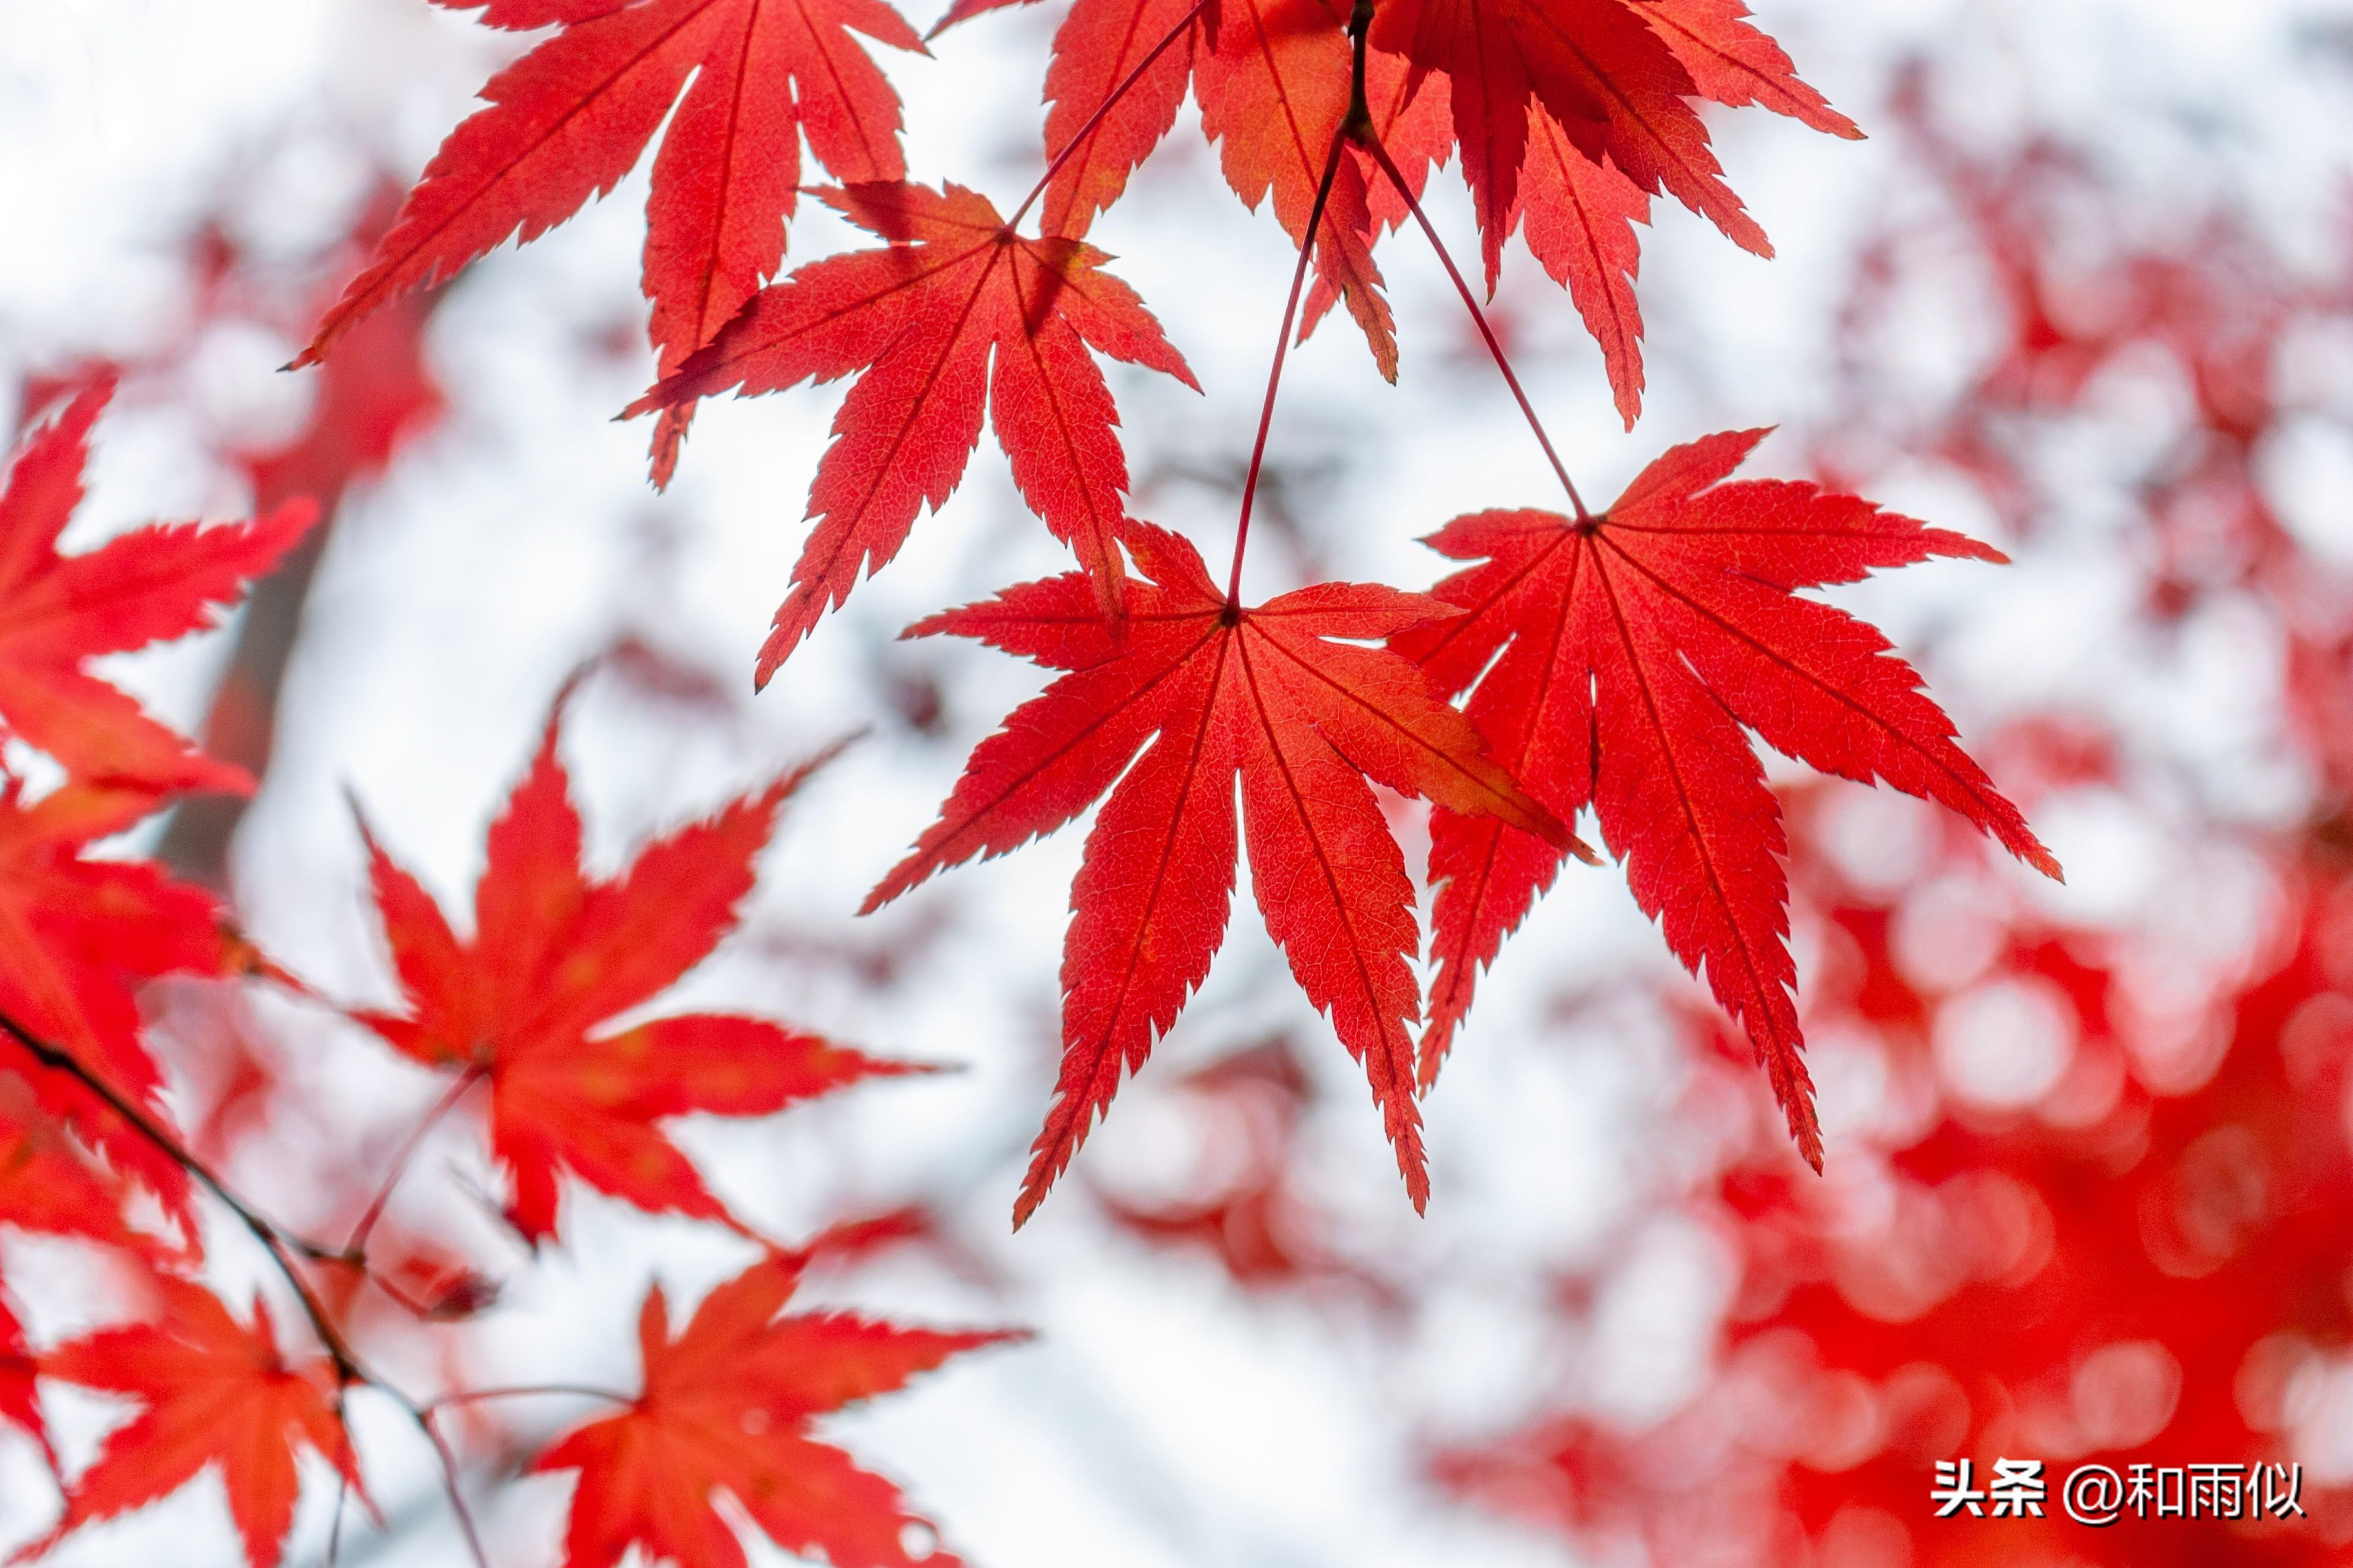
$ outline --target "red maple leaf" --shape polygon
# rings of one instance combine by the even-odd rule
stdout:
[[[583,824],[556,751],[557,716],[552,716],[530,768],[489,833],[486,868],[475,891],[473,936],[460,940],[429,894],[368,837],[374,890],[408,1014],[361,1016],[392,1047],[427,1068],[475,1075],[488,1082],[492,1152],[513,1181],[508,1219],[534,1245],[555,1233],[562,1171],[643,1209],[739,1225],[657,1122],[690,1113],[762,1116],[869,1077],[922,1069],[868,1058],[809,1034],[749,1016],[683,1014],[600,1033],[605,1022],[653,998],[709,954],[733,926],[782,804],[807,772],[806,768],[646,846],[616,880],[591,879],[581,868]]]
[[[161,1312],[154,1321],[105,1330],[58,1347],[38,1358],[46,1377],[137,1399],[145,1408],[108,1436],[96,1458],[68,1488],[63,1514],[48,1535],[19,1550],[12,1562],[40,1555],[74,1529],[156,1502],[216,1465],[250,1568],[271,1568],[292,1522],[300,1489],[298,1450],[306,1444],[329,1460],[352,1488],[365,1497],[357,1460],[341,1416],[330,1363],[322,1356],[290,1363],[279,1348],[265,1304],[256,1297],[251,1329],[237,1323],[216,1296],[195,1282],[160,1275],[153,1282]]]
[[[615,186],[670,117],[653,170],[641,285],[653,308],[649,331],[665,375],[710,339],[778,266],[800,178],[801,137],[836,178],[863,182],[903,179],[899,99],[852,33],[922,53],[922,39],[884,0],[489,0],[481,19],[493,26],[521,30],[557,25],[561,30],[492,78],[481,91],[489,104],[451,132],[364,270],[323,319],[297,365],[317,362],[354,322],[400,292],[442,279],[518,232],[528,243]],[[666,415],[655,437],[655,481],[667,483],[691,410],[682,406]],[[436,0],[455,9],[473,9],[480,0]]]
[[[639,1320],[644,1392],[625,1412],[589,1423],[568,1435],[536,1460],[533,1469],[580,1471],[566,1535],[565,1568],[614,1568],[637,1545],[645,1558],[691,1568],[744,1568],[744,1549],[714,1501],[724,1491],[778,1545],[797,1555],[821,1554],[836,1568],[914,1568],[902,1536],[916,1521],[894,1487],[807,1434],[811,1419],[897,1388],[955,1353],[1020,1336],[993,1331],[944,1332],[906,1329],[836,1313],[778,1316],[798,1282],[803,1258],[772,1255],[710,1291],[679,1336],[671,1339],[665,1295],[658,1285],[648,1293]],[[958,1568],[955,1556],[934,1552],[923,1563]]]
[[[171,1122],[160,1105],[162,1073],[142,1042],[134,989],[149,978],[174,973],[222,977],[251,971],[252,951],[222,929],[220,908],[210,893],[169,879],[150,863],[88,858],[82,851],[91,842],[125,830],[156,808],[157,797],[149,792],[68,784],[26,806],[17,780],[0,781],[0,1012],[48,1046],[62,1050],[166,1128]],[[66,1073],[41,1065],[7,1032],[0,1029],[0,1064],[29,1080],[43,1109],[60,1116],[119,1170],[133,1173],[185,1221],[189,1187],[185,1172]]]
[[[1076,0],[1056,34],[1046,85],[1048,152],[1059,155],[1093,120],[1094,127],[1054,173],[1045,193],[1044,226],[1049,233],[1078,237],[1124,193],[1129,179],[1170,131],[1190,85],[1230,188],[1254,211],[1271,195],[1274,216],[1295,244],[1302,243],[1325,163],[1349,103],[1350,47],[1345,33],[1345,7],[1314,0]],[[1303,340],[1334,300],[1345,298],[1387,380],[1397,376],[1394,323],[1370,250],[1373,237],[1366,162],[1347,157],[1336,175],[1317,238],[1318,289],[1302,322]],[[1023,0],[958,0],[940,28]],[[1375,89],[1403,79],[1401,63],[1383,61]],[[1114,102],[1105,103],[1139,68],[1143,72]]]
[[[1821,1153],[1794,1000],[1780,815],[1744,729],[1828,773],[1885,784],[1949,806],[2048,876],[2060,869],[2019,814],[1955,742],[1953,723],[1920,689],[1920,679],[1867,623],[1792,592],[1940,555],[2003,561],[1991,548],[1804,483],[1725,480],[1766,432],[1715,435],[1670,450],[1638,477],[1610,510],[1582,523],[1546,510],[1493,511],[1455,519],[1430,541],[1443,554],[1482,563],[1446,579],[1433,592],[1468,613],[1393,639],[1450,693],[1475,686],[1468,709],[1494,753],[1564,819],[1591,805],[1608,845],[1624,858],[1637,902],[1663,927],[1670,946],[1746,1027],[1805,1158],[1819,1167]],[[1419,1076],[1430,1082],[1471,1001],[1476,977],[1558,869],[1559,851],[1513,827],[1441,809],[1433,820],[1430,878],[1442,883],[1432,922],[1437,974]]]
[[[1785,52],[1750,23],[1741,0],[1384,0],[1374,14],[1366,81],[1373,131],[1416,185],[1459,146],[1478,216],[1491,294],[1506,239],[1524,224],[1531,251],[1570,295],[1601,348],[1619,407],[1630,429],[1641,398],[1641,321],[1630,287],[1638,253],[1631,223],[1647,222],[1650,195],[1666,190],[1759,255],[1771,247],[1728,187],[1690,98],[1767,108],[1844,138],[1862,133],[1798,78]],[[1347,10],[1326,0],[1240,0],[1197,8],[1182,0],[1075,0],[1056,36],[1047,79],[1046,146],[1057,153],[1097,122],[1048,185],[1045,217],[1049,232],[1082,235],[1171,130],[1189,81],[1230,184],[1253,208],[1271,190],[1277,216],[1297,244],[1329,149],[1349,106]],[[1343,160],[1318,241],[1318,276],[1301,335],[1343,296],[1367,335],[1384,374],[1394,380],[1397,349],[1370,245],[1377,227],[1396,227],[1407,215],[1369,157],[1353,147]],[[957,0],[942,27],[1019,0]],[[1145,66],[1146,55],[1181,27],[1179,37]]]
[[[1301,985],[1366,1069],[1414,1204],[1428,1194],[1408,1029],[1420,1010],[1409,961],[1419,946],[1411,881],[1366,778],[1464,813],[1491,814],[1532,831],[1563,852],[1583,847],[1484,754],[1468,721],[1440,700],[1420,672],[1388,652],[1332,639],[1382,637],[1449,614],[1437,601],[1377,585],[1322,584],[1245,610],[1217,590],[1187,541],[1132,521],[1128,545],[1150,584],[1133,583],[1124,626],[1104,620],[1079,575],[1038,582],[919,624],[910,634],[962,634],[1069,672],[977,747],[937,821],[866,900],[870,911],[948,865],[1007,851],[1068,821],[1110,792],[1075,885],[1064,960],[1063,1061],[1057,1092],[1014,1212],[1018,1226],[1034,1212],[1129,1070],[1137,1069],[1205,975],[1223,936],[1237,858],[1236,775],[1258,904]]]
[[[88,659],[181,637],[211,625],[213,613],[240,598],[249,580],[267,572],[314,523],[317,510],[307,500],[288,501],[266,518],[226,526],[150,525],[119,536],[95,551],[61,556],[55,546],[81,499],[90,431],[111,394],[111,382],[83,389],[57,417],[30,434],[16,454],[0,499],[0,742],[12,735],[49,755],[78,778],[163,790],[200,789],[249,793],[254,782],[246,770],[203,756],[189,742],[146,715],[131,697],[84,671]]]
[[[922,505],[940,506],[961,480],[987,405],[1024,499],[1097,579],[1101,602],[1115,608],[1127,474],[1112,395],[1088,349],[1163,372],[1198,390],[1190,372],[1132,289],[1100,269],[1107,256],[1073,239],[1019,237],[984,196],[951,184],[942,191],[902,184],[854,185],[818,193],[846,217],[891,242],[886,247],[826,258],[762,292],[711,344],[628,411],[638,414],[734,387],[748,395],[857,374],[812,489],[807,515],[816,521],[757,666],[764,683],[828,609],[845,601],[863,569],[879,569],[898,552]]]

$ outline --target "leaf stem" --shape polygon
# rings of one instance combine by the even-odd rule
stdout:
[[[1308,268],[1346,144],[1374,140],[1367,92],[1368,32],[1374,11],[1373,0],[1354,0],[1346,29],[1352,50],[1350,101],[1335,132],[1307,220],[1244,484],[1227,595],[1229,605],[1239,604],[1240,574],[1279,384]]]
[[[1198,0],[1191,9],[1157,42],[1099,104],[1071,139],[1053,155],[1046,170],[1006,224],[1008,230],[1018,229],[1020,223],[1070,158],[1088,142],[1108,115],[1166,51],[1179,41],[1214,1]]]
[[[1512,366],[1492,326],[1449,252],[1386,147],[1367,125],[1359,141],[1373,156],[1418,223],[1452,283],[1568,498],[1577,521],[1584,524],[1592,519]]]
[[[1259,481],[1282,372],[1314,244],[1348,138],[1348,124],[1345,122],[1335,132],[1305,228],[1283,315],[1240,500],[1238,527],[1226,595],[1229,605],[1239,605],[1240,578]]]
[[[491,1400],[519,1397],[556,1396],[591,1398],[619,1405],[634,1405],[638,1397],[593,1385],[550,1384],[545,1384],[520,1385],[455,1391],[437,1397],[421,1407],[427,1414],[437,1414],[442,1409]]]
[[[426,1139],[484,1076],[483,1068],[474,1065],[462,1072],[407,1135],[394,1158],[388,1171],[343,1248],[343,1259],[364,1267],[366,1246],[393,1194]]]

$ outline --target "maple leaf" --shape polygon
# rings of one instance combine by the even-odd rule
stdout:
[[[18,780],[0,781],[0,1013],[73,1058],[167,1128],[172,1124],[159,1101],[163,1076],[142,1043],[133,989],[147,979],[173,973],[220,977],[252,972],[256,956],[221,926],[221,910],[212,894],[167,879],[153,864],[89,858],[84,847],[134,825],[160,804],[150,791],[67,784],[26,806]],[[65,1120],[117,1169],[134,1174],[184,1223],[190,1190],[185,1172],[68,1074],[41,1065],[7,1032],[0,1029],[0,1063],[31,1082],[40,1106]]]
[[[1132,583],[1124,631],[1102,618],[1077,575],[1029,584],[919,624],[909,635],[954,632],[1069,671],[977,747],[937,821],[865,901],[870,911],[950,864],[1006,852],[1067,822],[1109,791],[1075,885],[1064,956],[1063,1061],[1056,1095],[1014,1212],[1018,1226],[1035,1210],[1128,1071],[1137,1069],[1203,978],[1222,939],[1237,861],[1236,774],[1258,905],[1303,990],[1365,1068],[1413,1203],[1422,1207],[1428,1194],[1408,1030],[1420,1008],[1409,960],[1419,945],[1411,882],[1367,780],[1468,813],[1495,815],[1567,851],[1583,847],[1483,753],[1470,722],[1439,699],[1420,672],[1388,652],[1332,639],[1383,637],[1450,613],[1430,598],[1372,585],[1325,583],[1243,610],[1215,588],[1188,542],[1150,524],[1132,521],[1128,545],[1150,584]]]
[[[1506,233],[1517,231],[1548,275],[1564,286],[1600,350],[1618,410],[1630,431],[1639,415],[1644,381],[1641,317],[1633,286],[1639,268],[1639,242],[1631,225],[1649,222],[1650,196],[1604,156],[1597,163],[1581,153],[1540,105],[1528,109],[1528,144]],[[1450,88],[1443,75],[1430,75],[1417,84],[1398,57],[1374,52],[1367,60],[1373,131],[1416,200],[1420,200],[1432,170],[1444,163],[1453,148]],[[1405,197],[1360,148],[1368,167],[1374,221],[1384,231],[1400,227],[1411,216]]]
[[[1409,60],[1409,93],[1440,81],[1478,218],[1488,292],[1495,290],[1504,243],[1525,219],[1531,250],[1571,297],[1602,350],[1618,406],[1630,429],[1639,411],[1641,388],[1641,324],[1630,285],[1638,257],[1630,223],[1647,220],[1649,196],[1666,190],[1746,249],[1769,257],[1769,242],[1726,184],[1689,97],[1765,107],[1843,138],[1862,133],[1797,77],[1786,53],[1750,24],[1741,0],[1384,0],[1368,34],[1372,49]]]
[[[961,1352],[1021,1336],[994,1331],[946,1332],[912,1330],[836,1313],[778,1316],[797,1284],[803,1258],[771,1255],[709,1292],[678,1337],[671,1338],[665,1295],[657,1284],[646,1297],[638,1323],[645,1390],[626,1411],[578,1427],[539,1458],[533,1469],[580,1471],[566,1534],[565,1568],[613,1568],[637,1545],[647,1562],[670,1562],[685,1568],[742,1568],[747,1559],[734,1531],[715,1506],[715,1494],[726,1492],[772,1541],[797,1556],[821,1552],[833,1568],[914,1568],[901,1538],[913,1519],[894,1486],[856,1466],[849,1455],[806,1435],[811,1419],[901,1386]],[[957,1568],[955,1556],[934,1552],[923,1563]]]
[[[514,1185],[507,1217],[534,1245],[555,1233],[562,1171],[649,1212],[674,1212],[742,1227],[656,1122],[690,1113],[762,1116],[867,1078],[923,1069],[868,1058],[812,1035],[745,1016],[681,1015],[601,1033],[605,1021],[653,998],[709,954],[733,926],[782,805],[809,770],[804,769],[646,846],[617,880],[592,879],[581,868],[583,825],[556,752],[558,704],[527,773],[489,832],[486,867],[475,890],[473,936],[460,940],[429,894],[368,835],[373,889],[408,1013],[359,1016],[396,1049],[429,1068],[478,1075],[489,1083],[491,1149]]]
[[[652,174],[641,287],[653,304],[649,333],[666,375],[726,322],[779,264],[800,178],[801,137],[837,179],[862,182],[903,179],[899,99],[852,32],[920,54],[923,40],[883,0],[491,0],[481,18],[495,27],[562,29],[492,78],[481,91],[488,104],[451,132],[364,268],[324,318],[296,365],[314,363],[357,321],[399,293],[445,277],[518,233],[528,243],[613,188],[670,117]],[[654,479],[667,484],[691,410],[669,411],[655,436]],[[455,9],[473,9],[465,0],[436,0]]]
[[[60,1121],[40,1106],[28,1081],[12,1073],[0,1076],[0,1224],[32,1233],[76,1237],[139,1253],[160,1265],[168,1255],[153,1237],[133,1229],[123,1216],[127,1194],[119,1174],[91,1159],[68,1137]]]
[[[1714,436],[1668,451],[1638,476],[1613,509],[1584,524],[1546,510],[1492,511],[1458,518],[1428,541],[1445,555],[1482,563],[1445,579],[1432,592],[1466,611],[1459,619],[1399,633],[1391,646],[1421,664],[1449,694],[1474,687],[1467,710],[1498,758],[1564,820],[1592,805],[1607,844],[1624,858],[1635,900],[1662,928],[1672,949],[1746,1028],[1804,1157],[1819,1168],[1821,1152],[1794,1000],[1780,813],[1742,725],[1781,752],[1840,777],[1881,782],[1952,808],[2043,873],[2058,878],[2059,865],[1954,739],[1954,726],[1875,628],[1793,592],[1941,555],[2003,562],[1994,549],[1802,482],[1725,482],[1766,431]],[[1558,851],[1514,828],[1442,808],[1433,816],[1430,877],[1442,883],[1432,919],[1436,978],[1419,1076],[1430,1084],[1471,1001],[1476,977],[1558,869]]]
[[[0,741],[11,734],[52,757],[78,779],[166,790],[198,789],[248,793],[255,782],[243,769],[206,757],[189,742],[147,716],[129,695],[85,672],[87,659],[184,636],[213,624],[213,612],[232,604],[308,531],[318,515],[309,500],[289,501],[263,519],[225,526],[153,525],[134,530],[87,552],[61,556],[56,544],[81,499],[90,429],[111,395],[111,383],[102,381],[81,391],[60,414],[28,436],[16,453],[0,498]]]
[[[1646,21],[1647,0],[1388,0],[1375,13],[1368,42],[1411,61],[1417,78],[1434,71],[1446,76],[1464,175],[1474,199],[1492,291],[1527,147],[1530,108],[1539,105],[1589,159],[1599,162],[1605,152],[1647,192],[1666,188],[1745,247],[1769,255],[1764,236],[1723,181],[1704,125],[1685,100],[1701,90],[1675,52]]]
[[[63,1514],[48,1535],[18,1550],[12,1562],[41,1555],[74,1529],[156,1502],[216,1465],[250,1568],[269,1568],[279,1561],[299,1496],[298,1454],[303,1444],[319,1452],[364,1498],[357,1460],[339,1412],[332,1371],[323,1356],[290,1363],[278,1346],[266,1305],[257,1295],[251,1329],[237,1323],[213,1292],[192,1281],[160,1275],[152,1281],[160,1311],[154,1321],[105,1330],[60,1346],[39,1357],[42,1375],[138,1400],[145,1408],[107,1436],[96,1458],[68,1488]]]
[[[880,569],[900,550],[922,504],[937,509],[961,480],[987,407],[1024,499],[1096,579],[1100,602],[1115,610],[1127,475],[1112,395],[1088,349],[1166,373],[1198,391],[1191,373],[1133,290],[1099,268],[1110,258],[1073,239],[1018,237],[985,197],[951,183],[941,191],[905,184],[854,185],[818,193],[835,209],[890,244],[812,263],[761,293],[712,342],[628,412],[637,415],[733,387],[747,395],[857,374],[812,489],[807,515],[816,521],[758,664],[764,683],[828,609],[845,601],[863,570]]]
[[[1216,47],[1197,56],[1194,85],[1205,132],[1219,146],[1220,164],[1229,184],[1252,211],[1271,194],[1273,213],[1295,245],[1303,245],[1326,160],[1349,107],[1352,50],[1345,31],[1345,12],[1326,0],[1221,0]],[[1321,302],[1336,291],[1365,334],[1382,377],[1394,383],[1398,366],[1393,320],[1372,253],[1373,229],[1365,167],[1360,159],[1342,156],[1314,245]],[[1315,326],[1320,311],[1313,301],[1299,328],[1302,342]]]

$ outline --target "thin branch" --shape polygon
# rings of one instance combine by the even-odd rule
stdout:
[[[343,1250],[343,1260],[364,1267],[366,1245],[401,1179],[427,1137],[485,1075],[480,1067],[468,1067],[412,1130],[396,1152],[380,1185],[356,1224]]]
[[[552,1384],[461,1390],[440,1395],[420,1407],[427,1415],[438,1414],[440,1410],[495,1399],[538,1396],[590,1398],[619,1405],[635,1405],[638,1397],[594,1385]]]
[[[1514,370],[1497,337],[1459,268],[1385,146],[1367,125],[1359,137],[1360,143],[1371,153],[1421,228],[1473,321],[1497,366],[1567,495],[1577,521],[1584,524],[1592,519]]]
[[[1345,123],[1335,132],[1305,228],[1284,311],[1241,496],[1238,526],[1226,598],[1229,606],[1239,605],[1240,576],[1258,487],[1281,378],[1314,245],[1348,138],[1348,124]]]
[[[1184,37],[1214,0],[1199,0],[1112,90],[1058,153],[1007,224],[1008,230],[1018,229],[1018,225],[1071,157],[1090,140],[1114,106],[1132,89],[1160,56]]]
[[[332,1250],[289,1237],[230,1190],[222,1179],[142,1108],[80,1062],[69,1050],[48,1043],[8,1014],[0,1011],[0,1032],[13,1038],[40,1065],[74,1079],[208,1190],[257,1237],[288,1284],[333,1366],[340,1389],[353,1384],[372,1388],[396,1403],[425,1433],[442,1460],[444,1484],[478,1568],[489,1568],[471,1520],[459,1491],[454,1456],[435,1427],[431,1414],[367,1368],[349,1343],[301,1270],[301,1257],[316,1261],[349,1261]]]
[[[337,1258],[332,1251],[289,1237],[238,1197],[214,1171],[137,1103],[85,1066],[70,1051],[43,1040],[13,1016],[0,1012],[0,1028],[44,1067],[66,1075],[86,1089],[146,1140],[200,1183],[251,1232],[268,1252],[293,1290],[316,1335],[343,1377],[375,1384],[301,1272],[297,1255],[317,1260]]]

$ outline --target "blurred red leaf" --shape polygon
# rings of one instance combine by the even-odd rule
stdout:
[[[534,1245],[555,1233],[562,1171],[645,1209],[739,1225],[656,1123],[691,1112],[756,1117],[873,1076],[921,1070],[865,1057],[813,1035],[749,1016],[675,1015],[612,1032],[596,1032],[607,1020],[653,998],[709,954],[733,926],[781,807],[807,769],[646,846],[618,879],[591,879],[581,868],[583,825],[556,752],[558,708],[526,774],[489,833],[487,866],[475,892],[473,937],[461,941],[429,894],[369,836],[372,885],[409,1013],[361,1016],[392,1047],[427,1068],[479,1075],[489,1083],[491,1148],[514,1184],[508,1218]]]
[[[42,1375],[137,1400],[140,1413],[108,1436],[96,1458],[69,1487],[64,1513],[48,1535],[18,1551],[16,1561],[44,1553],[75,1528],[155,1502],[212,1468],[218,1468],[250,1568],[269,1568],[279,1561],[299,1495],[298,1453],[305,1444],[322,1455],[364,1497],[357,1462],[341,1416],[331,1370],[322,1357],[290,1364],[278,1346],[266,1306],[256,1297],[252,1328],[238,1324],[212,1292],[193,1282],[159,1275],[153,1286],[162,1310],[153,1321],[103,1331],[58,1347],[39,1357]]]
[[[723,1491],[777,1544],[796,1555],[820,1553],[836,1568],[915,1568],[903,1542],[909,1526],[930,1529],[910,1513],[896,1489],[807,1433],[812,1419],[895,1389],[959,1352],[1021,1336],[999,1331],[944,1332],[907,1329],[839,1314],[779,1315],[799,1279],[800,1259],[771,1256],[712,1290],[672,1339],[666,1297],[658,1285],[647,1296],[638,1323],[645,1390],[626,1411],[576,1428],[540,1457],[533,1469],[580,1471],[565,1541],[565,1568],[614,1568],[633,1548],[682,1568],[739,1568],[746,1561],[741,1542],[715,1503]],[[920,1562],[957,1568],[954,1555],[934,1552]]]

